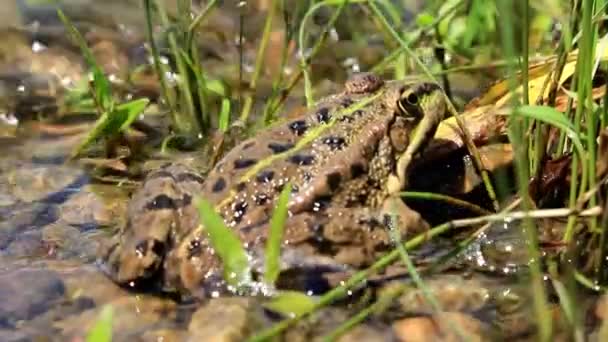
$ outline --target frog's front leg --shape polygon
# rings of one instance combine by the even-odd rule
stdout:
[[[400,239],[406,239],[406,237],[428,229],[429,225],[419,214],[405,205],[399,198],[393,200],[386,200],[382,208],[351,207],[345,208],[338,208],[332,207],[321,213],[302,213],[289,218],[286,223],[285,232],[285,248],[294,248],[302,250],[311,256],[324,256],[332,258],[336,263],[357,267],[367,266],[384,253],[393,248],[394,242],[390,232],[395,229]]]

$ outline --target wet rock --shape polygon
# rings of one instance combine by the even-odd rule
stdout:
[[[384,331],[377,327],[373,327],[366,324],[362,324],[355,327],[344,334],[337,339],[338,342],[356,342],[361,341],[378,342],[394,340],[394,338],[390,330],[386,329]]]
[[[123,217],[126,206],[126,198],[123,193],[115,188],[106,187],[98,186],[86,186],[79,193],[75,194],[59,207],[59,218],[65,222],[74,225],[93,228],[100,225],[111,225],[117,223],[117,218]]]
[[[119,299],[133,295],[113,282],[97,268],[91,265],[64,265],[57,262],[55,266],[50,266],[62,275],[67,291],[71,297],[85,297],[91,299],[98,305],[102,305]]]
[[[480,321],[468,315],[454,312],[443,312],[433,316],[429,316],[409,318],[397,321],[393,323],[393,330],[397,336],[398,340],[403,342],[442,341],[446,342],[467,340],[468,341],[483,341],[488,340],[487,327]]]
[[[158,341],[167,342],[181,342],[186,340],[187,336],[187,332],[183,330],[167,329],[160,329],[154,330],[144,332],[140,337],[141,342],[160,342]]]
[[[40,203],[33,203],[31,204],[23,204],[0,208],[0,249],[4,248],[15,239],[17,235],[32,228],[36,228],[56,220],[56,207]]]
[[[65,286],[57,273],[46,270],[35,270],[34,269],[13,271],[0,275],[0,304],[0,326],[11,326],[17,321],[30,319],[50,309],[56,302],[64,297],[65,291]]]
[[[473,312],[479,310],[489,303],[492,298],[491,291],[477,279],[464,279],[460,276],[454,275],[439,275],[425,280],[425,285],[437,301],[442,309],[446,311],[458,311]],[[435,310],[426,299],[422,291],[415,289],[407,290],[395,301],[396,306],[402,311],[406,313],[431,313]],[[389,291],[396,286],[405,286],[399,282],[395,282],[386,286],[382,291]]]
[[[77,185],[83,181],[84,173],[80,170],[64,166],[63,166],[20,168],[9,173],[7,177],[7,181],[11,186],[13,195],[25,202],[30,202],[43,199],[49,200],[56,203],[61,202],[74,192]]]
[[[57,222],[46,226],[42,229],[42,236],[45,246],[48,246],[48,256],[60,259],[77,259],[84,262],[91,262],[95,261],[97,251],[99,244],[96,240],[87,234],[83,233],[77,228],[61,222]]]
[[[142,332],[159,328],[167,325],[171,326],[175,325],[176,313],[176,304],[169,300],[146,295],[133,295],[119,298],[108,303],[112,308],[113,315],[112,322],[113,340],[118,341],[123,341],[132,340],[136,337],[141,335]],[[98,306],[97,308],[85,311],[79,315],[67,317],[64,320],[56,322],[53,326],[59,330],[61,334],[67,337],[67,340],[72,340],[83,339],[94,325],[99,317],[103,306]]]
[[[19,327],[20,328],[12,330],[8,329],[0,329],[0,341],[7,342],[21,342],[38,341],[42,342],[49,341],[49,337],[52,332],[35,329]]]
[[[263,313],[259,310],[255,310],[254,305],[256,301],[251,298],[221,298],[213,299],[199,309],[193,314],[188,327],[189,337],[186,341],[213,341],[222,342],[241,341],[261,327],[262,317]]]
[[[42,241],[42,235],[40,231],[29,231],[17,235],[11,242],[2,252],[6,255],[16,258],[33,257],[43,257],[48,255],[49,251],[48,246]]]
[[[324,341],[328,334],[334,333],[335,329],[356,313],[344,309],[328,307],[324,309],[312,316],[299,322],[288,330],[285,335],[284,340],[292,342],[319,341]],[[372,326],[371,324],[361,323],[339,337],[338,341],[344,342],[367,341],[390,341],[395,339],[391,329],[385,326]]]

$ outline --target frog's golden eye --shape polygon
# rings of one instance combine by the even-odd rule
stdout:
[[[415,119],[422,118],[422,111],[420,107],[420,99],[417,93],[412,92],[408,94],[403,94],[403,96],[398,102],[398,106],[401,111],[406,117],[410,117]]]

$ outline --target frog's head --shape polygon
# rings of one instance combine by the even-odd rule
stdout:
[[[395,121],[389,131],[389,135],[394,148],[398,153],[398,161],[395,178],[389,181],[389,191],[398,191],[406,187],[407,170],[415,154],[423,150],[434,135],[440,122],[445,118],[447,106],[445,95],[438,84],[431,82],[413,82],[403,81],[399,87],[399,96],[397,102],[397,113]]]

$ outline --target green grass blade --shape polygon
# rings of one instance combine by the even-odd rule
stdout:
[[[301,292],[293,291],[281,291],[278,295],[268,302],[262,305],[267,309],[281,314],[288,317],[303,314],[311,311],[316,304],[312,297]]]
[[[92,329],[88,332],[86,339],[87,342],[112,342],[112,326],[113,310],[111,306],[107,305],[102,308],[100,315]]]
[[[111,92],[110,82],[101,69],[95,59],[84,38],[70,20],[66,17],[61,9],[58,9],[57,12],[59,17],[75,42],[79,47],[84,56],[86,62],[92,70],[93,80],[93,93],[99,108],[98,109],[100,112],[112,110],[114,104]]]
[[[96,122],[94,126],[89,132],[82,142],[73,149],[71,153],[70,158],[74,158],[81,154],[85,149],[95,141],[99,139],[104,136],[105,132],[107,132],[112,120],[111,116],[107,112],[103,112],[99,118]]]
[[[199,211],[201,223],[203,228],[207,233],[213,247],[223,263],[224,275],[225,281],[231,286],[238,290],[252,285],[251,270],[249,262],[249,257],[243,246],[242,242],[232,229],[226,226],[221,216],[217,214],[210,203],[202,198],[198,198],[196,203]]]
[[[226,97],[222,99],[221,104],[219,120],[219,124],[218,127],[221,132],[225,133],[228,131],[230,120],[231,107],[231,103],[229,98]]]
[[[132,123],[144,110],[148,104],[149,104],[150,100],[146,98],[138,99],[117,105],[115,111],[119,113],[123,119],[119,129],[121,131],[123,131],[130,127]]]
[[[551,107],[530,105],[528,106],[519,106],[513,113],[513,115],[537,120],[553,126],[557,128],[565,134],[571,141],[575,151],[581,163],[583,179],[582,183],[585,183],[588,164],[586,160],[586,153],[579,135],[577,132],[575,125],[572,124],[565,114]],[[566,241],[572,237],[573,231],[569,228],[565,234]]]
[[[135,100],[115,106],[114,112],[103,112],[92,128],[82,142],[72,151],[71,158],[75,158],[90,145],[94,142],[105,137],[111,137],[116,135],[120,132],[126,130],[137,117],[145,108],[148,104],[149,100],[144,98]]]
[[[265,266],[264,281],[268,284],[274,284],[278,277],[280,272],[280,253],[283,234],[288,211],[288,202],[292,187],[290,183],[288,183],[281,192],[274,212],[270,222],[270,229],[268,239],[266,243]]]

